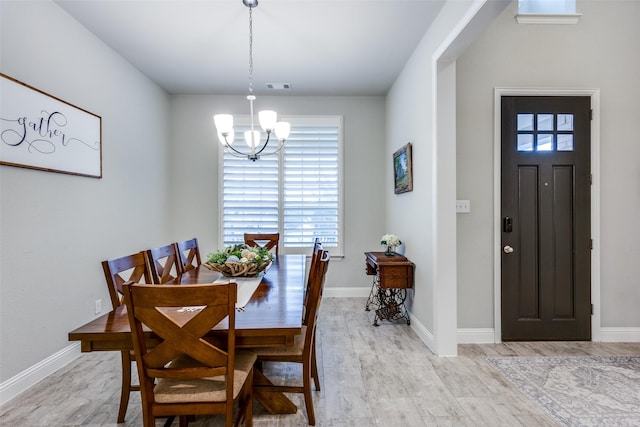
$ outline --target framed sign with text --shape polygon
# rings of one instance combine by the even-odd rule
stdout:
[[[87,111],[12,78],[0,73],[0,164],[97,178],[102,178],[101,117]]]

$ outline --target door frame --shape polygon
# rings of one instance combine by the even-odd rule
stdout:
[[[494,92],[494,212],[493,219],[494,249],[494,343],[502,343],[501,306],[501,241],[501,137],[501,96],[590,96],[593,115],[591,122],[591,173],[592,177],[591,194],[591,234],[593,245],[591,253],[591,299],[593,310],[591,321],[591,341],[595,342],[600,341],[600,306],[600,191],[600,89],[542,88],[521,88],[495,87]]]

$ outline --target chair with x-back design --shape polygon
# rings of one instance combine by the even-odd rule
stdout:
[[[201,257],[198,244],[197,238],[193,238],[185,241],[181,241],[176,243],[179,260],[181,269],[183,273],[196,268],[201,265]]]
[[[235,304],[237,297],[237,283],[227,284],[159,285],[125,284],[124,291],[141,386],[143,422],[145,427],[155,426],[155,417],[180,416],[180,425],[186,425],[187,416],[202,414],[225,414],[227,427],[232,425],[234,405],[238,402],[238,425],[243,418],[246,426],[252,426],[252,386],[253,366],[257,357],[251,352],[235,351]],[[223,346],[214,345],[204,338],[207,333],[226,318],[228,329],[227,339]],[[143,325],[154,333],[159,342],[153,347],[147,346]]]
[[[102,265],[106,280],[112,304],[113,309],[124,304],[123,288],[123,284],[127,282],[144,283],[151,283],[151,276],[148,265],[146,252],[142,251],[138,253],[114,259],[103,261]],[[132,391],[139,391],[140,387],[136,384],[131,384],[131,366],[132,362],[135,358],[133,352],[128,350],[121,351],[122,375],[121,395],[117,422],[120,423],[124,422],[131,390]]]
[[[279,251],[279,233],[244,233],[244,243],[249,246],[256,247],[263,247],[271,252],[275,253],[276,259]]]
[[[152,277],[153,283],[162,284],[173,281],[182,274],[177,248],[175,243],[147,250],[147,255],[149,260],[149,264]]]

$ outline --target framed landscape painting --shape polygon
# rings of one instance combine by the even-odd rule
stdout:
[[[408,143],[393,154],[394,178],[394,190],[395,194],[398,194],[411,191],[413,190],[412,169],[412,148],[411,143]]]
[[[101,117],[12,78],[0,73],[0,164],[5,165],[98,178],[102,178],[101,137]]]

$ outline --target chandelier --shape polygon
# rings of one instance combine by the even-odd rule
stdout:
[[[247,98],[250,104],[250,130],[244,132],[244,138],[249,150],[247,151],[237,148],[233,146],[234,139],[233,116],[230,114],[220,114],[214,115],[214,122],[219,140],[231,154],[240,157],[245,157],[250,160],[255,161],[259,158],[267,146],[274,132],[279,144],[276,149],[262,155],[269,155],[274,154],[281,150],[290,132],[290,124],[287,122],[277,122],[277,112],[269,110],[259,111],[258,116],[260,125],[266,133],[266,138],[264,142],[261,142],[261,131],[255,130],[254,121],[254,102],[256,98],[253,94],[253,26],[252,14],[253,8],[258,6],[258,0],[242,0],[243,4],[249,8],[249,94]]]

